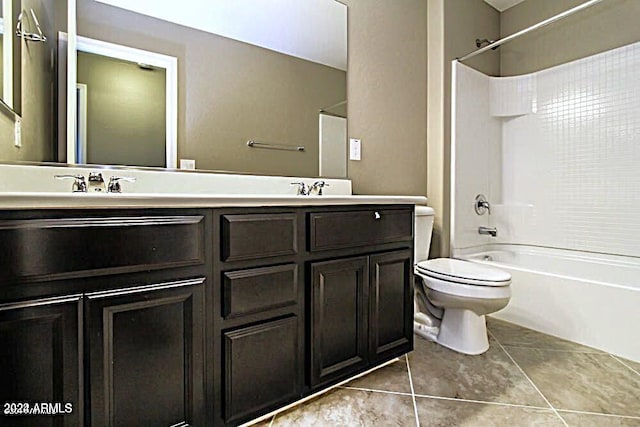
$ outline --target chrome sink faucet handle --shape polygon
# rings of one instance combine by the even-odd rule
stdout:
[[[72,185],[72,192],[76,193],[77,192],[87,192],[87,186],[84,175],[79,174],[74,175],[54,175],[54,179],[73,179],[74,181]]]
[[[106,189],[104,180],[102,174],[99,172],[90,172],[88,178],[88,190],[98,192],[104,192]]]
[[[121,193],[122,191],[121,185],[120,183],[121,181],[130,182],[134,182],[137,180],[134,178],[128,177],[124,177],[112,176],[109,180],[109,185],[108,183],[107,191],[110,193]]]
[[[474,208],[477,215],[483,215],[486,211],[490,216],[491,212],[490,204],[487,199],[483,194],[478,194],[475,199],[475,201]]]
[[[310,194],[310,192],[311,188],[307,189],[307,187],[305,183],[303,182],[292,182],[291,185],[297,185],[297,195],[306,195]]]
[[[322,194],[323,196],[323,188],[329,186],[329,184],[324,181],[320,180],[315,182],[310,186],[308,194],[309,193],[311,195],[312,191],[317,190],[317,195],[321,196]]]

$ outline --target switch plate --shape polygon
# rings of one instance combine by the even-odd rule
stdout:
[[[361,160],[361,140],[359,139],[354,138],[350,138],[349,151],[349,159],[358,161]]]
[[[14,146],[18,148],[21,148],[22,144],[21,139],[21,121],[20,119],[16,119],[14,125]]]
[[[180,169],[194,170],[195,168],[195,160],[193,159],[180,159]]]

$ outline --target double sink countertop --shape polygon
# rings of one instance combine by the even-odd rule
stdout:
[[[204,194],[164,193],[98,193],[46,192],[0,192],[0,209],[10,210],[27,209],[83,209],[90,208],[94,209],[107,208],[187,208],[232,207],[289,206],[359,205],[386,204],[403,204],[426,205],[427,201],[426,197],[420,196],[346,195],[301,196],[276,194]]]

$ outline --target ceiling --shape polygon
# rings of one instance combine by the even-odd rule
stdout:
[[[485,2],[489,4],[500,12],[504,12],[503,11],[524,1],[525,0],[484,0]]]
[[[332,0],[185,0],[178,2],[174,0],[96,0],[100,2],[189,27],[248,43],[343,70],[347,68],[347,6]]]

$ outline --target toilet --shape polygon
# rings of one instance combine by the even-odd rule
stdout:
[[[428,259],[434,215],[433,209],[425,206],[416,206],[414,231],[415,235],[414,257],[415,263],[414,272],[417,279],[415,283],[415,296],[414,333],[460,353],[476,355],[486,352],[489,347],[486,326],[485,315],[498,311],[508,304],[511,294],[511,275],[505,271],[468,261],[448,258]]]

